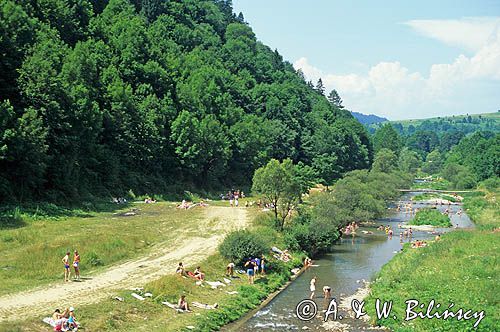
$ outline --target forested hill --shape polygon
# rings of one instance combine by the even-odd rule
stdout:
[[[492,113],[445,116],[425,119],[419,119],[396,121],[390,121],[391,125],[402,135],[411,135],[419,131],[431,131],[439,134],[443,134],[447,132],[461,132],[465,134],[470,134],[479,131],[485,131],[500,132],[500,111]],[[372,133],[377,129],[382,127],[385,123],[378,123],[369,125],[369,129]]]
[[[249,183],[253,171],[271,158],[289,158],[314,167],[326,182],[350,170],[369,166],[372,153],[367,132],[347,111],[337,108],[325,98],[322,85],[313,86],[275,51],[258,41],[241,14],[237,16],[232,13],[231,1],[93,0],[12,1],[4,0],[0,2],[0,99],[0,200],[32,200],[83,201],[97,196],[122,195],[131,188],[136,194],[167,191],[173,188],[214,187],[238,183]]]
[[[365,125],[375,124],[378,123],[390,121],[386,118],[377,116],[378,115],[370,114],[368,115],[357,112],[352,111],[351,114],[361,123]]]

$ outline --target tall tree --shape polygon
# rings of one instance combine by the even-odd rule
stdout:
[[[323,82],[321,78],[319,78],[316,85],[315,89],[322,95],[324,95],[325,91],[325,86],[324,88]]]
[[[375,132],[373,139],[373,143],[375,154],[379,151],[384,148],[388,149],[392,151],[397,155],[401,149],[401,140],[398,134],[391,124],[387,123]]]
[[[343,101],[338,93],[334,88],[329,94],[328,97],[327,97],[330,102],[330,103],[338,108],[344,108],[344,106],[342,104]]]

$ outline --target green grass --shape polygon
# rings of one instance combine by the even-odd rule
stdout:
[[[425,208],[427,209],[422,209],[418,211],[413,219],[408,223],[411,225],[430,225],[440,227],[448,227],[452,226],[449,217],[434,209],[429,209]]]
[[[455,304],[454,309],[462,308],[477,311],[485,310],[485,317],[478,326],[477,331],[498,331],[498,323],[500,319],[500,308],[498,299],[500,298],[500,266],[498,262],[500,251],[500,236],[491,229],[498,229],[500,222],[497,195],[491,192],[485,193],[476,192],[465,195],[465,205],[471,218],[477,224],[477,229],[469,231],[454,231],[443,235],[440,241],[431,243],[426,247],[412,250],[407,244],[402,254],[397,255],[383,267],[372,284],[370,295],[365,306],[373,324],[386,326],[396,331],[476,331],[472,327],[475,320],[463,321],[456,320],[416,319],[408,322],[404,321],[406,305],[405,300],[415,299],[422,303],[429,303],[432,299],[441,304],[440,313],[451,303]],[[393,301],[393,309],[390,316],[396,315],[397,319],[376,319],[374,302],[378,298],[384,301]]]
[[[83,276],[122,260],[136,256],[156,243],[171,240],[184,232],[196,230],[198,223],[193,222],[201,218],[201,209],[181,210],[175,209],[175,203],[162,202],[155,204],[135,204],[130,207],[124,207],[116,212],[99,212],[67,211],[58,215],[14,211],[14,215],[8,220],[15,220],[15,227],[5,227],[0,230],[0,269],[0,295],[26,289],[56,281],[63,280],[63,270],[61,260],[67,250],[71,252],[75,249],[79,250],[82,259],[81,266]],[[131,207],[138,208],[136,216],[123,216],[123,212],[130,211]]]
[[[267,275],[257,277],[254,285],[249,285],[246,275],[235,274],[241,277],[233,280],[229,286],[214,290],[207,286],[203,287],[197,286],[192,279],[186,279],[176,275],[168,275],[144,286],[144,291],[153,293],[153,298],[141,302],[133,298],[130,291],[121,291],[116,294],[124,298],[124,303],[110,299],[98,303],[77,308],[77,317],[87,331],[184,331],[188,325],[196,326],[195,331],[211,331],[237,319],[250,310],[256,307],[271,293],[288,281],[293,267],[301,264],[301,260],[297,258],[292,262],[286,264],[270,260],[267,264],[271,270]],[[214,311],[195,308],[193,313],[179,314],[173,310],[161,304],[162,301],[176,302],[181,294],[185,295],[189,303],[195,301],[211,304],[218,303],[220,307]],[[223,279],[227,261],[217,254],[211,256],[199,264],[206,274],[206,280],[213,281]],[[15,324],[22,331],[43,331],[47,326],[40,322],[41,317],[29,317],[25,320]],[[16,331],[11,328],[11,323],[0,324],[0,331]],[[236,295],[229,295],[225,291],[238,291]],[[188,266],[188,270],[194,270],[195,266]]]
[[[473,194],[465,195],[464,200],[464,206],[465,210],[469,216],[475,223],[479,229],[488,230],[492,230],[499,227],[500,215],[500,208],[496,192],[481,191]]]

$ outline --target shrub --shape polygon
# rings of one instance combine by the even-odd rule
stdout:
[[[334,223],[330,223],[317,220],[310,220],[307,215],[302,215],[294,221],[292,225],[286,229],[284,238],[286,247],[294,251],[305,251],[309,256],[314,257],[329,250],[338,238],[339,234]]]
[[[449,217],[434,209],[423,209],[418,211],[414,219],[409,223],[412,225],[428,225],[444,227],[450,227],[451,223]]]
[[[224,258],[230,259],[237,264],[243,264],[246,259],[253,257],[259,257],[266,252],[270,250],[269,249],[261,235],[258,233],[252,232],[245,230],[241,230],[232,232],[226,236],[224,240],[219,247],[219,251]]]

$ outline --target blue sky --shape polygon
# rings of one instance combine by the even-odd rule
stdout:
[[[381,115],[394,119],[399,119],[470,113],[494,112],[500,108],[500,1],[400,1],[268,0],[233,0],[234,12],[242,12],[259,39],[272,48],[276,48],[285,58],[303,71],[307,77],[315,82],[321,76],[328,89],[337,89],[343,98],[345,106],[351,110]]]

